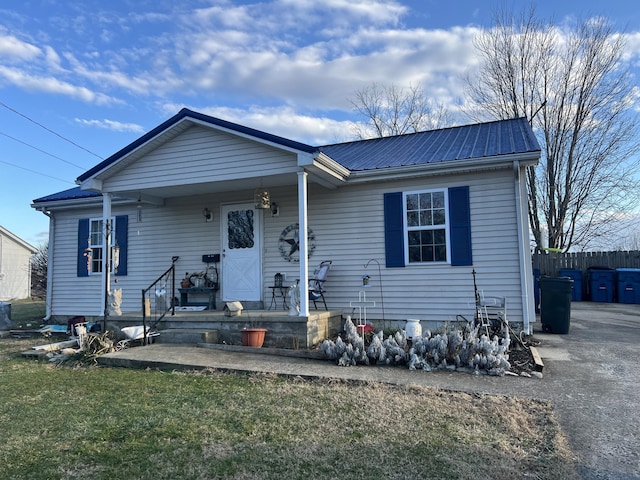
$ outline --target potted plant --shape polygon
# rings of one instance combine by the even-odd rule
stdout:
[[[252,326],[250,327],[244,327],[241,331],[242,346],[247,346],[259,348],[262,347],[267,329],[259,327]]]

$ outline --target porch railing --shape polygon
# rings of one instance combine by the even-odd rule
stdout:
[[[175,290],[175,264],[179,257],[175,256],[172,259],[172,265],[148,287],[142,290],[142,309],[143,329],[144,333],[143,338],[143,344],[147,345],[148,334],[166,315],[169,311],[173,315],[175,315]]]

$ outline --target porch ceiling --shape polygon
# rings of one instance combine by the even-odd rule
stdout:
[[[230,180],[187,184],[180,184],[149,188],[142,187],[128,190],[108,191],[118,197],[136,200],[140,198],[143,202],[158,203],[165,199],[178,197],[236,191],[252,191],[259,187],[270,188],[288,186],[297,189],[297,174],[286,173],[277,175]],[[329,188],[336,188],[335,179],[332,183],[311,173],[308,178],[309,183],[316,183]]]

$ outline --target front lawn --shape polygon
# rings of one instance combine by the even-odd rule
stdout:
[[[513,398],[447,392],[433,389],[347,382],[314,381],[276,376],[231,374],[213,371],[183,373],[94,367],[57,367],[41,361],[22,358],[17,354],[43,339],[0,339],[0,462],[3,479],[209,479],[218,478],[255,479],[395,478],[452,479],[535,478],[540,479],[575,478],[571,456],[549,403]]]
[[[11,305],[11,319],[17,328],[38,328],[46,314],[45,300],[27,299],[23,300],[14,300],[10,301]]]

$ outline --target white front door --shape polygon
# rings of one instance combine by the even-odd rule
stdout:
[[[221,262],[222,272],[222,301],[260,301],[262,288],[261,271],[261,213],[256,210],[253,204],[237,204],[222,206],[222,258]]]

